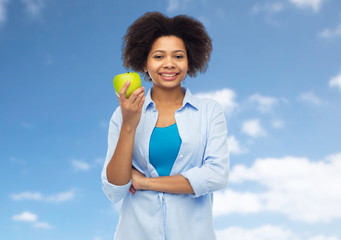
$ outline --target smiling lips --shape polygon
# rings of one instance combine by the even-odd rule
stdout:
[[[162,78],[163,79],[167,81],[175,80],[179,74],[180,73],[174,72],[171,72],[167,73],[160,73],[160,75]]]

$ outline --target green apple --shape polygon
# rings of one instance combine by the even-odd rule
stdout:
[[[119,95],[119,93],[124,84],[128,81],[130,81],[130,84],[126,92],[126,98],[130,98],[129,97],[132,93],[133,92],[140,87],[141,87],[141,79],[138,73],[128,71],[127,73],[119,74],[114,77],[113,83],[116,94]]]

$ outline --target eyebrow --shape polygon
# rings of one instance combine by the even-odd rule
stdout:
[[[161,50],[156,50],[151,53],[153,54],[157,52],[165,53],[167,51]],[[173,53],[180,52],[186,53],[184,52],[186,51],[181,50],[174,50]]]

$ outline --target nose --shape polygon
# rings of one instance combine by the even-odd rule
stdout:
[[[175,67],[175,65],[172,57],[169,57],[165,58],[164,64],[164,68],[171,69]]]

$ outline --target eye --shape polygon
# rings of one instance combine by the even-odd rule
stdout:
[[[160,55],[154,55],[153,58],[156,59],[162,59],[164,57]]]
[[[176,55],[175,58],[177,59],[181,59],[185,57],[182,55]]]

